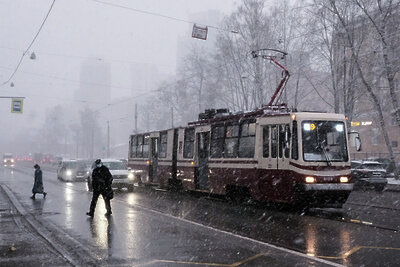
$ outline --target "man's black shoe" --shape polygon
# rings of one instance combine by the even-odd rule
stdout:
[[[104,216],[108,217],[111,216],[112,212],[108,212],[104,214],[106,215]]]
[[[95,216],[94,215],[93,213],[88,212],[85,214],[91,217]]]
[[[45,191],[43,194],[43,198],[46,198],[47,193]]]

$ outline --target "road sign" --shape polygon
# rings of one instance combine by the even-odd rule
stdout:
[[[13,98],[11,102],[11,112],[14,113],[22,113],[23,111],[23,99],[19,99]]]
[[[192,33],[192,37],[195,38],[205,40],[207,39],[208,27],[201,27],[195,24],[194,23]]]

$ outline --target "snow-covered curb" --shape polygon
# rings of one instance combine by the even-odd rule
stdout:
[[[388,184],[399,185],[400,187],[400,180],[396,180],[395,178],[387,178]]]

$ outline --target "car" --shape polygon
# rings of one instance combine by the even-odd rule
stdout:
[[[352,161],[351,166],[352,182],[354,183],[354,187],[357,188],[365,189],[369,187],[374,187],[378,191],[382,191],[385,187],[387,185],[386,172],[382,163],[375,161]]]
[[[120,189],[127,188],[129,192],[134,190],[134,185],[137,181],[134,179],[134,175],[128,168],[125,162],[117,159],[101,159],[103,165],[109,168],[111,174],[113,179],[112,187]],[[89,191],[93,191],[92,184],[92,171],[97,166],[93,163],[87,180],[87,184]]]
[[[57,178],[61,180],[70,182],[71,181],[84,181],[88,178],[89,172],[86,166],[83,162],[76,160],[70,159],[72,160],[61,160],[58,166],[57,171]]]
[[[15,161],[13,157],[13,154],[11,153],[4,153],[3,156],[3,163],[4,167],[14,167]]]
[[[376,161],[382,163],[384,168],[386,171],[388,176],[392,176],[395,174],[393,174],[395,166],[395,163],[388,158],[382,158],[376,157],[378,158],[369,158],[364,161]]]

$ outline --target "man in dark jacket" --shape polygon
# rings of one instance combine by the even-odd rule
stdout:
[[[47,194],[48,193],[44,192],[44,189],[42,177],[42,172],[39,165],[37,164],[34,165],[35,170],[34,177],[34,184],[32,190],[33,195],[29,198],[34,199],[35,199],[35,195],[39,193],[39,194],[43,194],[43,196],[45,199]]]
[[[99,195],[101,194],[105,203],[105,206],[107,211],[106,216],[110,216],[112,214],[111,209],[110,198],[106,196],[108,196],[110,192],[111,188],[112,180],[112,176],[108,168],[102,164],[101,160],[97,159],[95,162],[96,165],[92,173],[92,183],[93,193],[92,200],[90,206],[90,211],[86,213],[88,216],[93,217],[94,215],[95,209]]]

